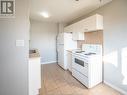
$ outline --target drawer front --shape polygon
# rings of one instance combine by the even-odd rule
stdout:
[[[72,69],[72,75],[77,79],[83,84],[87,87],[88,87],[88,78],[77,71],[78,70]]]
[[[72,64],[72,68],[76,69],[78,71],[84,75],[88,77],[88,63],[85,63],[85,61],[83,59],[75,57],[73,57],[72,62],[73,60]]]
[[[88,77],[88,67],[83,67],[77,64],[74,64],[73,67],[75,69],[87,77]]]

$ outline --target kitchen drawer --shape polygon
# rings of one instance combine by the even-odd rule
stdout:
[[[85,67],[81,66],[76,63],[73,63],[72,67],[84,75],[88,77],[88,66],[86,65]]]
[[[78,70],[72,69],[72,75],[77,79],[83,84],[87,87],[88,87],[88,78],[77,71]]]

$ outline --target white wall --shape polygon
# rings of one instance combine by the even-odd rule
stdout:
[[[111,85],[117,88],[122,90],[127,93],[127,0],[113,0],[112,2],[99,9],[96,10],[91,13],[80,18],[74,21],[74,22],[86,17],[87,17],[96,13],[98,13],[104,16],[104,81],[105,81]]]
[[[15,18],[9,18],[11,19],[5,18],[7,19],[0,18],[0,95],[28,95],[28,62],[29,42],[28,44],[29,40],[29,15],[28,0],[15,0],[16,2],[16,14]],[[17,40],[24,40],[25,42],[25,46],[23,47],[16,47],[15,45],[15,41]]]
[[[35,48],[39,49],[42,60],[41,58],[41,62],[45,64],[45,63],[54,62],[56,61],[56,38],[58,30],[58,24],[49,22],[43,22],[39,21],[31,20],[31,24],[30,39],[30,47],[31,49]]]

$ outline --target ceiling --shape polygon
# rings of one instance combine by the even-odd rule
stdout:
[[[53,22],[69,22],[75,19],[92,11],[108,3],[113,0],[102,0],[101,4],[100,1],[101,0],[81,0],[77,1],[73,0],[30,0],[30,18],[33,19],[44,21]],[[45,18],[40,15],[41,12],[49,12],[47,13],[51,16],[49,18]]]

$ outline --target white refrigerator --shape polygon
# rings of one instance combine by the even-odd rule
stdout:
[[[62,67],[63,69],[67,70],[68,69],[67,64],[68,66],[67,59],[67,50],[70,50],[77,49],[77,41],[73,41],[72,38],[72,33],[59,33],[57,37],[57,55],[58,65]]]

